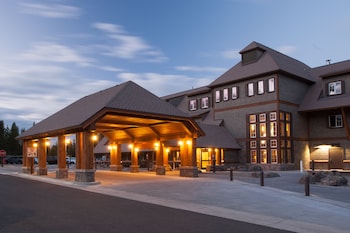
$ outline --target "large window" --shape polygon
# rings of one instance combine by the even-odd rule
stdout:
[[[332,82],[328,83],[328,95],[332,96],[333,95],[337,95],[342,94],[342,81],[334,81],[336,82]]]
[[[328,124],[330,128],[339,128],[343,127],[342,116],[343,115],[329,115],[328,118]]]
[[[249,143],[247,143],[249,151],[250,158],[252,163],[292,163],[294,159],[292,151],[292,142],[291,138],[292,134],[291,129],[292,117],[290,113],[286,112],[278,112],[274,111],[272,112],[265,112],[261,113],[251,114],[247,116],[247,120],[249,124]]]

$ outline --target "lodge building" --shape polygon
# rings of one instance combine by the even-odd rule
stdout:
[[[350,169],[350,60],[314,68],[257,42],[252,42],[240,51],[242,60],[208,85],[159,98],[136,84],[130,81],[88,96],[81,99],[32,127],[18,137],[23,143],[23,156],[27,158],[27,152],[34,142],[39,142],[38,158],[45,161],[44,141],[51,137],[58,137],[59,151],[58,178],[66,176],[66,170],[62,157],[66,156],[64,148],[64,136],[75,133],[77,141],[76,151],[77,161],[76,181],[94,181],[93,152],[94,145],[89,138],[93,134],[103,135],[106,140],[99,144],[110,154],[111,170],[121,170],[120,164],[126,149],[122,149],[122,145],[129,144],[135,149],[129,149],[131,160],[130,172],[138,172],[140,150],[154,150],[156,174],[164,174],[169,163],[169,154],[180,159],[180,176],[196,177],[198,169],[209,169],[215,164],[224,168],[244,166],[248,168],[257,165],[269,170],[298,169],[300,165],[307,169],[312,165],[317,169]],[[43,161],[39,164],[39,174],[45,175],[47,170]],[[23,166],[23,171],[28,173],[30,161],[28,157]]]

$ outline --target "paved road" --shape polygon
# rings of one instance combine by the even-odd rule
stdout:
[[[233,233],[258,232],[280,233],[289,231],[280,230],[223,218],[176,209],[90,192],[16,177],[4,175],[0,175],[0,232],[5,233],[19,232],[32,233],[44,233],[81,232],[88,233],[97,232],[102,233],[117,232],[140,233],[144,232],[161,233],[165,232],[169,233],[194,232],[218,232],[222,233],[227,232]]]

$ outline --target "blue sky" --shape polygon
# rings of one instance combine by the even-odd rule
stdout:
[[[350,0],[296,0],[292,1],[282,0],[47,0],[2,0],[0,10],[0,88],[0,120],[4,120],[6,125],[16,122],[19,127],[28,129],[33,123],[44,119],[62,108],[88,94],[131,80],[159,96],[207,85],[239,61],[240,57],[238,52],[250,43],[256,41],[301,61],[312,67],[325,65],[325,60],[330,59],[332,63],[350,59],[348,45],[350,38]]]

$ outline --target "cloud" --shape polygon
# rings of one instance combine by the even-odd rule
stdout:
[[[284,46],[279,46],[276,50],[280,52],[281,53],[289,55],[293,54],[297,49],[295,46],[287,45],[282,45]]]
[[[230,50],[226,50],[221,52],[220,54],[223,58],[228,59],[240,59],[241,54],[240,56],[239,51],[239,50],[232,49]]]
[[[20,3],[19,5],[20,9],[20,13],[28,14],[48,18],[76,18],[80,16],[81,12],[80,8],[72,6],[65,5],[59,4],[54,4],[48,5],[48,4],[26,3]]]
[[[201,78],[182,75],[169,74],[149,73],[123,73],[117,74],[117,78],[123,82],[131,80],[158,96],[163,96],[174,93],[191,89],[195,87],[200,87],[208,85],[212,81],[212,77],[201,77]],[[185,90],[184,87],[188,87]]]
[[[150,62],[159,63],[167,61],[167,57],[159,50],[150,45],[140,37],[131,35],[123,30],[122,26],[116,24],[102,23],[93,23],[91,27],[98,29],[107,34],[108,38],[112,39],[112,45],[107,45],[105,44],[100,46],[103,50],[102,54],[114,57],[123,59],[134,60],[142,62]]]
[[[176,66],[175,69],[181,71],[186,71],[199,72],[203,72],[220,73],[224,72],[228,69],[225,68],[217,67],[207,67],[189,66]]]
[[[70,63],[74,63],[81,66],[89,66],[93,60],[80,55],[78,51],[70,47],[64,45],[53,43],[45,42],[35,44],[32,48],[25,52],[19,55],[19,58],[29,61],[42,61],[47,62]]]

